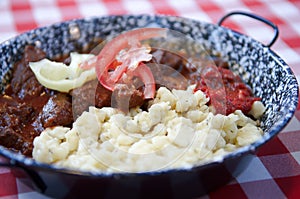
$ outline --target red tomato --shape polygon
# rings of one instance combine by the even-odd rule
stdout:
[[[145,85],[144,92],[144,98],[149,99],[154,98],[155,90],[155,80],[153,76],[151,71],[147,65],[143,63],[142,63],[133,71],[133,75],[135,75],[141,78]]]
[[[120,63],[116,61],[119,53],[123,50],[129,50],[129,52],[135,51],[141,47],[140,41],[153,38],[160,37],[166,37],[167,29],[163,28],[140,28],[123,33],[114,38],[105,45],[97,57],[97,61],[93,61],[85,63],[81,66],[84,68],[90,68],[95,66],[97,77],[100,83],[106,88],[110,90],[114,90],[115,83],[126,73],[130,64],[130,60],[125,60]],[[144,64],[137,63],[135,68],[130,68],[130,74],[137,76],[142,80],[145,86],[144,93],[144,98],[153,98],[155,93],[155,85],[154,78],[150,69]],[[133,56],[140,56],[136,53],[142,53],[141,51],[137,51]],[[143,61],[144,56],[140,59]],[[141,54],[143,56],[146,54]]]

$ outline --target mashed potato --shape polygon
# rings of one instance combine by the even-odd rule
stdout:
[[[90,107],[88,112],[84,112],[74,123],[72,129],[60,126],[46,129],[41,135],[34,140],[33,158],[41,162],[54,164],[60,166],[79,170],[97,172],[141,172],[183,167],[190,167],[220,158],[238,148],[252,143],[261,137],[263,132],[259,127],[258,122],[247,117],[239,110],[227,116],[212,113],[207,105],[208,99],[202,91],[193,92],[192,86],[185,90],[169,90],[163,87],[159,88],[155,98],[149,104],[148,111],[143,111],[139,108],[131,109],[129,113],[125,114],[116,109],[107,107],[99,109]],[[256,118],[261,115],[264,108],[261,101],[253,104],[252,113]]]

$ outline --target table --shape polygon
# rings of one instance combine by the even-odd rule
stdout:
[[[268,19],[277,24],[280,30],[280,37],[271,48],[288,63],[299,81],[300,74],[300,1],[296,0],[225,0],[204,1],[196,0],[187,0],[181,1],[171,0],[60,0],[0,0],[0,43],[20,33],[37,27],[75,18],[128,13],[132,14],[155,13],[181,16],[214,23],[227,13],[234,10],[239,10],[256,13]],[[226,185],[215,191],[200,198],[223,198],[227,196],[234,198],[300,198],[300,107],[298,107],[296,114],[285,129],[275,138],[262,148],[250,164],[246,171]],[[0,168],[0,198],[18,198],[22,199],[31,198],[49,198],[37,192],[27,185],[29,180],[21,174],[8,168]],[[248,20],[232,17],[228,26],[241,32],[247,34],[264,43],[269,41],[273,34],[272,30],[259,23]]]

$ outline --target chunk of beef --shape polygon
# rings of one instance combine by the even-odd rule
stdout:
[[[74,116],[76,117],[80,116],[82,112],[87,111],[89,106],[95,106],[99,108],[103,107],[107,107],[111,105],[111,94],[112,92],[103,87],[98,81],[99,80],[93,80],[86,83],[81,87],[73,89],[71,92]]]
[[[23,136],[12,128],[8,126],[2,127],[1,125],[0,130],[0,145],[4,146],[14,151],[19,151],[23,154],[29,156],[31,156],[31,154],[33,147],[32,140],[28,139],[28,140]]]
[[[18,62],[16,64],[14,69],[10,87],[11,91],[15,97],[22,99],[39,96],[43,91],[44,93],[44,87],[39,83],[34,74],[31,70],[29,66],[29,62],[39,61],[40,60],[46,57],[46,54],[41,50],[40,49],[33,46],[26,46],[23,58]]]
[[[137,89],[133,86],[126,84],[121,84],[117,85],[112,95],[112,97],[111,106],[117,108],[126,113],[127,111],[128,113],[129,109],[134,107],[143,105],[144,101],[144,97],[143,92]]]
[[[99,80],[95,80],[93,81],[97,81],[97,86],[95,96],[95,106],[99,108],[104,107],[109,107],[111,104],[111,98],[112,92],[101,85],[98,81]]]
[[[153,49],[153,57],[151,61],[147,64],[151,70],[155,79],[157,87],[163,86],[166,87],[171,90],[172,89],[186,89],[188,85],[187,75],[190,74],[190,69],[186,67],[187,63],[187,61],[181,56],[171,52],[157,49]]]
[[[144,101],[144,97],[142,92],[134,87],[130,87],[129,85],[124,84],[120,84],[113,92],[107,89],[100,84],[97,79],[85,83],[82,87],[76,88],[71,91],[74,117],[81,116],[82,112],[87,111],[89,106],[94,106],[98,108],[107,107],[111,106],[119,109],[125,112],[130,108],[142,105]]]
[[[70,97],[63,93],[59,93],[50,97],[48,101],[44,106],[39,116],[39,120],[40,120],[44,128],[56,126],[67,126],[71,125],[73,121],[72,106]]]
[[[16,151],[20,151],[26,155],[30,155],[32,148],[32,141],[35,135],[34,133],[30,134],[24,134],[23,129],[27,122],[31,122],[32,117],[34,114],[34,109],[32,106],[21,103],[14,99],[8,96],[1,96],[0,99],[0,144]]]
[[[33,115],[34,111],[33,107],[22,102],[19,102],[13,98],[8,96],[1,96],[0,99],[0,126],[10,126],[14,128],[21,128],[20,123],[27,123]]]

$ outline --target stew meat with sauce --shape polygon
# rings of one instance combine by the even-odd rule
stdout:
[[[31,70],[29,66],[29,62],[38,61],[46,57],[46,53],[34,46],[26,46],[23,58],[15,64],[12,77],[11,82],[0,97],[0,144],[10,149],[23,154],[27,156],[31,156],[33,145],[33,139],[41,133],[46,127],[61,126],[71,126],[73,122],[83,111],[87,110],[89,106],[95,106],[99,108],[112,106],[120,109],[126,112],[128,107],[146,106],[147,102],[144,98],[140,80],[137,78],[132,85],[122,85],[116,88],[113,96],[111,91],[104,88],[96,79],[86,83],[81,87],[75,89],[67,93],[62,93],[48,89],[40,84]],[[195,74],[195,70],[188,67],[184,59],[177,55],[166,51],[158,50],[153,49],[153,55],[151,71],[159,84],[155,85],[158,87],[162,85],[169,88],[186,89],[189,84],[197,84],[196,89],[200,89],[208,95],[215,96],[219,92],[211,91],[209,92],[205,81],[201,81],[198,74]],[[247,113],[251,108],[252,102],[260,99],[252,97],[250,89],[245,86],[242,81],[231,72],[223,67],[223,63],[219,62],[221,72],[228,96],[226,105],[228,106],[226,114],[230,113],[237,109],[242,109]],[[189,81],[186,82],[182,81],[178,81],[176,74],[172,76],[161,69],[156,63],[162,64],[166,64],[176,70]],[[64,60],[67,62],[68,58]]]

